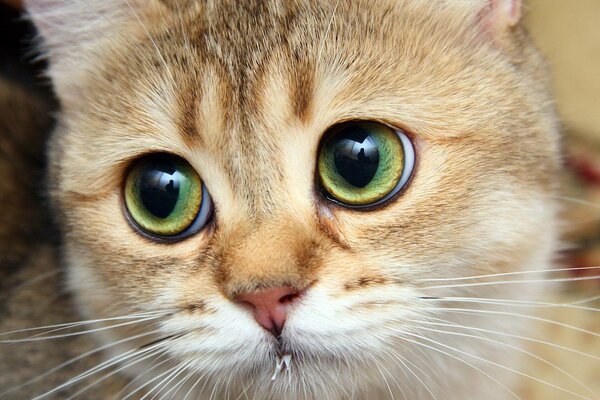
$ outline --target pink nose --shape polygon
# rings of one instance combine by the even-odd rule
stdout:
[[[252,309],[255,318],[258,323],[267,330],[278,336],[283,329],[289,308],[301,297],[302,293],[296,289],[289,287],[277,287],[255,292],[240,293],[236,297],[237,302],[248,306]]]

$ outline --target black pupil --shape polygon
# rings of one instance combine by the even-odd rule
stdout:
[[[138,187],[138,191],[140,199],[146,209],[153,215],[159,218],[166,218],[174,211],[179,195],[181,175],[171,163],[165,162],[151,162],[144,166],[139,178]]]
[[[347,182],[356,187],[362,188],[369,184],[375,175],[377,171],[379,163],[379,151],[377,143],[373,138],[369,130],[359,126],[351,126],[339,132],[333,139],[332,146],[335,166],[338,172]]]

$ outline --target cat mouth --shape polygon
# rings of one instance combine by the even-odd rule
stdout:
[[[340,358],[335,356],[334,354],[316,350],[316,349],[310,346],[310,343],[304,343],[297,340],[291,340],[280,335],[273,339],[273,353],[276,360],[280,362],[287,358],[294,360],[294,364],[301,363],[321,364],[323,363],[332,362],[340,363]]]

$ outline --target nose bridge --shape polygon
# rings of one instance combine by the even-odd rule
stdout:
[[[272,213],[281,206],[278,194],[285,191],[285,186],[283,172],[285,160],[281,157],[280,144],[275,135],[265,134],[269,132],[259,119],[245,116],[239,124],[232,129],[231,152],[228,162],[229,166],[232,170],[232,179],[238,193],[257,219],[262,214]]]
[[[314,268],[313,261],[317,245],[306,224],[295,222],[293,217],[281,217],[274,220],[253,223],[232,232],[222,239],[224,243],[220,268],[221,288],[226,295],[232,298],[238,294],[244,292],[258,291],[274,287],[290,287],[300,289],[307,286],[313,280]]]

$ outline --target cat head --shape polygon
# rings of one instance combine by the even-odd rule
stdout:
[[[434,288],[431,279],[542,269],[548,266],[556,239],[553,196],[558,165],[558,136],[543,62],[519,24],[520,4],[516,1],[282,1],[92,1],[30,0],[27,7],[41,33],[52,79],[63,107],[50,146],[50,189],[64,238],[64,254],[70,285],[84,314],[97,319],[136,314],[140,323],[100,332],[105,342],[123,341],[113,349],[134,348],[154,341],[155,350],[212,383],[201,386],[209,391],[242,388],[260,398],[291,392],[307,397],[330,398],[382,384],[382,377],[399,369],[398,356],[419,363],[408,351],[425,318],[455,319],[436,306],[435,298],[486,292],[516,297],[515,288]],[[270,380],[275,358],[291,354],[293,368],[287,379]]]

